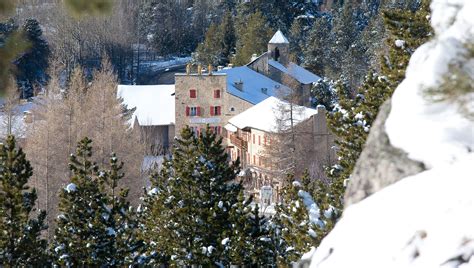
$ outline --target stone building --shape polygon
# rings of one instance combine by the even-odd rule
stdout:
[[[131,125],[136,133],[141,136],[141,140],[146,146],[147,150],[144,155],[162,155],[168,153],[171,142],[175,135],[175,99],[174,95],[175,89],[174,85],[159,85],[147,86],[125,85],[119,85],[117,91],[118,97],[122,98],[124,104],[129,109],[134,109],[131,120]]]
[[[243,172],[240,174],[248,194],[252,194],[259,199],[261,190],[266,187],[272,189],[272,203],[279,199],[280,190],[283,185],[282,179],[287,174],[281,174],[281,167],[277,166],[275,159],[271,159],[268,150],[279,145],[275,141],[278,137],[279,132],[288,129],[290,123],[286,120],[289,114],[279,115],[279,109],[289,106],[289,104],[274,97],[270,97],[229,120],[225,128],[228,133],[226,137],[230,155],[232,160],[240,158]],[[324,107],[313,109],[294,105],[293,122],[298,133],[296,140],[296,149],[298,160],[296,170],[301,172],[294,175],[299,176],[305,168],[309,168],[312,176],[320,178],[323,166],[333,163],[335,158],[333,148],[334,138],[326,126],[326,115]]]
[[[184,126],[188,125],[198,134],[207,124],[219,134],[225,136],[226,134],[224,127],[230,119],[271,96],[276,96],[289,91],[289,88],[261,74],[254,71],[245,65],[244,67],[228,68],[215,72],[206,72],[175,74],[175,87],[176,91],[175,100],[175,109],[176,127],[177,135]]]
[[[318,81],[321,78],[300,66],[290,60],[289,48],[290,44],[288,40],[279,29],[271,39],[268,44],[268,51],[257,57],[254,57],[251,62],[247,65],[249,68],[293,89],[298,97],[297,102],[301,105],[310,105],[310,91],[313,83]]]

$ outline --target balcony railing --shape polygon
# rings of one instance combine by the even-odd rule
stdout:
[[[247,151],[248,149],[248,145],[247,141],[245,141],[241,138],[235,135],[236,134],[232,134],[231,133],[230,138],[231,143],[242,150]]]

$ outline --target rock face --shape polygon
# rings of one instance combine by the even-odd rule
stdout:
[[[423,163],[414,161],[408,158],[405,152],[392,146],[385,131],[385,122],[391,110],[391,101],[387,100],[381,107],[378,115],[371,129],[366,145],[357,162],[353,173],[345,194],[345,207],[358,202],[385,187],[396,182],[405,177],[419,173],[425,170]]]

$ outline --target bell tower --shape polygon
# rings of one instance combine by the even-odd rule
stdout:
[[[268,46],[269,60],[273,60],[278,62],[285,66],[288,66],[289,62],[289,42],[288,40],[283,34],[280,30],[278,30],[271,39],[268,44]]]

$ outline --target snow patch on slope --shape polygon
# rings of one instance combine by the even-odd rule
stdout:
[[[474,183],[472,176],[474,172],[474,153],[452,165],[446,165],[412,176],[386,188],[362,201],[349,207],[344,211],[344,215],[335,228],[323,241],[314,256],[311,267],[319,268],[340,267],[363,267],[368,268],[375,267],[453,267],[446,264],[469,249],[468,244],[472,245],[474,240],[474,197],[473,193]]]
[[[432,23],[437,35],[435,39],[420,47],[413,55],[407,69],[406,78],[397,89],[392,98],[392,110],[386,122],[386,128],[391,144],[406,151],[409,157],[415,160],[423,162],[429,168],[442,163],[451,163],[474,150],[474,126],[472,122],[459,112],[457,106],[446,102],[433,103],[425,98],[424,93],[426,89],[438,87],[447,73],[451,64],[463,64],[471,69],[470,73],[474,74],[474,59],[466,57],[467,50],[466,45],[474,42],[474,1],[450,0],[435,0],[432,4]]]

